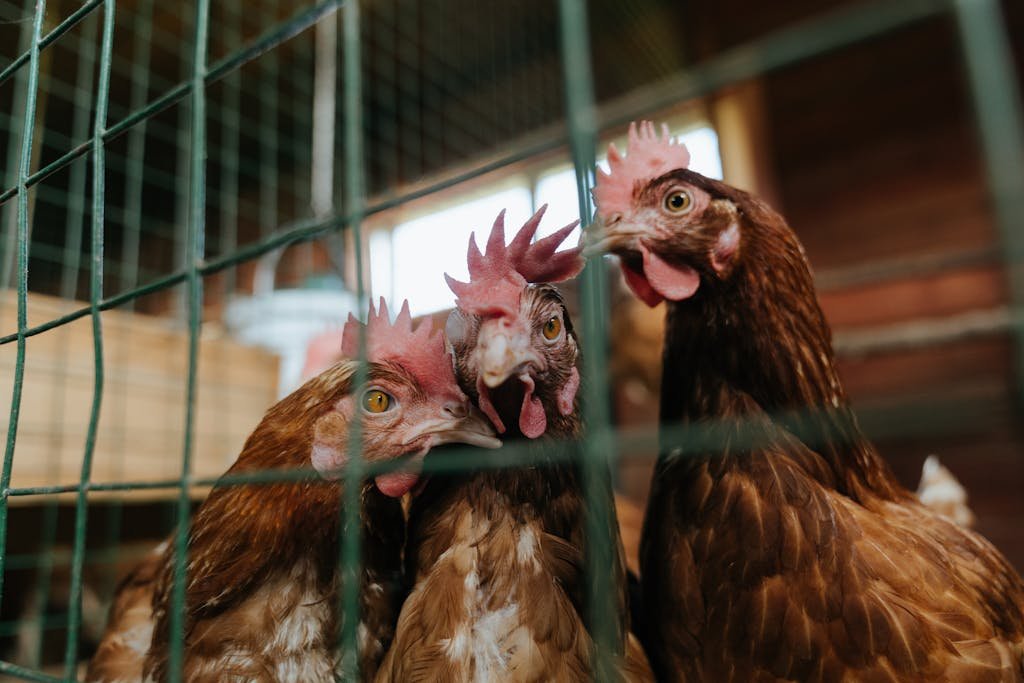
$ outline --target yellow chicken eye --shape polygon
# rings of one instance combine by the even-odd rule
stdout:
[[[366,411],[372,413],[383,413],[390,409],[392,400],[390,396],[384,392],[379,390],[368,390],[363,397],[363,406]]]
[[[678,214],[687,212],[692,207],[692,197],[686,190],[672,190],[665,198],[664,206],[667,211]]]
[[[552,316],[545,324],[543,328],[543,336],[549,340],[553,340],[557,338],[561,331],[561,320],[556,316]]]

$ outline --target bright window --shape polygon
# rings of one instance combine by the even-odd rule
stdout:
[[[538,209],[541,205],[548,204],[548,208],[537,233],[538,238],[545,237],[568,224],[579,219],[579,207],[575,172],[572,166],[567,166],[541,176],[536,185],[535,198]],[[579,226],[563,244],[573,246],[578,242],[580,231]]]
[[[376,231],[370,241],[371,285],[374,296],[384,296],[397,308],[403,299],[409,299],[412,315],[421,315],[452,307],[455,299],[440,273],[445,272],[460,280],[467,280],[466,249],[470,234],[476,231],[481,249],[495,217],[502,207],[506,209],[506,240],[510,238],[532,213],[530,185],[525,178],[517,185],[504,178],[500,184],[503,189],[446,207],[438,211],[398,224],[391,230]],[[561,165],[542,170],[533,189],[534,205],[548,204],[548,210],[537,234],[542,238],[580,217],[574,171],[571,166]],[[687,145],[691,155],[690,168],[706,176],[721,180],[722,169],[717,136],[712,128],[706,126],[675,135]],[[579,228],[565,241],[566,246],[575,245],[579,238]],[[607,170],[606,158],[602,155],[597,162]]]
[[[388,297],[396,309],[402,300],[408,298],[412,315],[420,315],[452,307],[455,299],[441,274],[447,273],[462,281],[467,280],[466,250],[470,234],[476,231],[478,245],[483,249],[492,224],[501,207],[506,209],[506,229],[510,233],[531,215],[530,194],[525,184],[471,200],[397,225],[387,240],[387,232],[370,242],[373,294]]]

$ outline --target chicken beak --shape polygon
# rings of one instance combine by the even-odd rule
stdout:
[[[580,242],[583,247],[583,255],[589,258],[595,254],[600,254],[601,250],[598,247],[605,237],[606,229],[603,218],[599,214],[595,214],[593,220],[583,231],[580,240]]]
[[[475,407],[467,403],[446,405],[444,409],[445,416],[437,419],[424,422],[415,430],[407,441],[411,442],[428,435],[427,448],[448,444],[458,443],[492,449],[501,447],[501,441],[496,438],[494,429],[485,416]]]
[[[631,223],[624,221],[621,214],[615,214],[606,221],[600,214],[596,214],[593,221],[583,233],[582,242],[584,246],[583,255],[588,258],[597,255],[627,250],[635,247],[636,241],[644,231]]]
[[[501,385],[511,376],[521,374],[525,366],[532,365],[539,367],[542,361],[538,353],[530,348],[530,336],[528,331],[517,329],[517,325],[510,325],[502,318],[487,321],[481,328],[478,338],[477,348],[480,377],[485,385],[492,389]]]

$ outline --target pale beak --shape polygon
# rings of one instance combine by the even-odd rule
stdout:
[[[501,385],[511,376],[522,374],[525,367],[532,365],[540,370],[544,360],[530,345],[530,336],[528,331],[520,330],[514,325],[508,325],[504,320],[498,319],[484,323],[480,330],[477,343],[478,365],[482,381],[489,388],[495,388]]]
[[[584,246],[583,255],[588,258],[596,255],[634,248],[636,240],[646,231],[622,220],[622,214],[614,214],[607,223],[600,215],[595,215],[593,222],[584,231],[582,239]]]
[[[464,404],[459,405],[453,404],[444,408],[445,417],[425,421],[419,424],[407,440],[407,443],[412,443],[425,436],[429,437],[425,445],[426,450],[440,445],[457,443],[493,449],[501,447],[501,441],[496,438],[494,429],[488,420],[476,407]]]

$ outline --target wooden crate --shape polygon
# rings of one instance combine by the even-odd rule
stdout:
[[[121,311],[102,312],[105,379],[91,481],[104,482],[169,479],[180,476],[183,452],[188,358],[188,331],[164,319]],[[13,487],[78,483],[94,387],[92,322],[89,316],[27,339],[23,393],[11,483]],[[200,342],[192,472],[198,476],[218,476],[234,461],[244,441],[275,399],[278,363],[275,355],[260,349],[242,345],[205,329]],[[6,442],[16,356],[16,343],[0,345],[0,429]],[[28,320],[30,328],[81,307],[85,304],[31,293],[28,302]],[[4,335],[16,331],[16,299],[12,291],[0,292],[0,330]],[[176,489],[131,491],[127,496],[134,499],[176,496]],[[12,504],[31,504],[32,497],[11,497]]]

